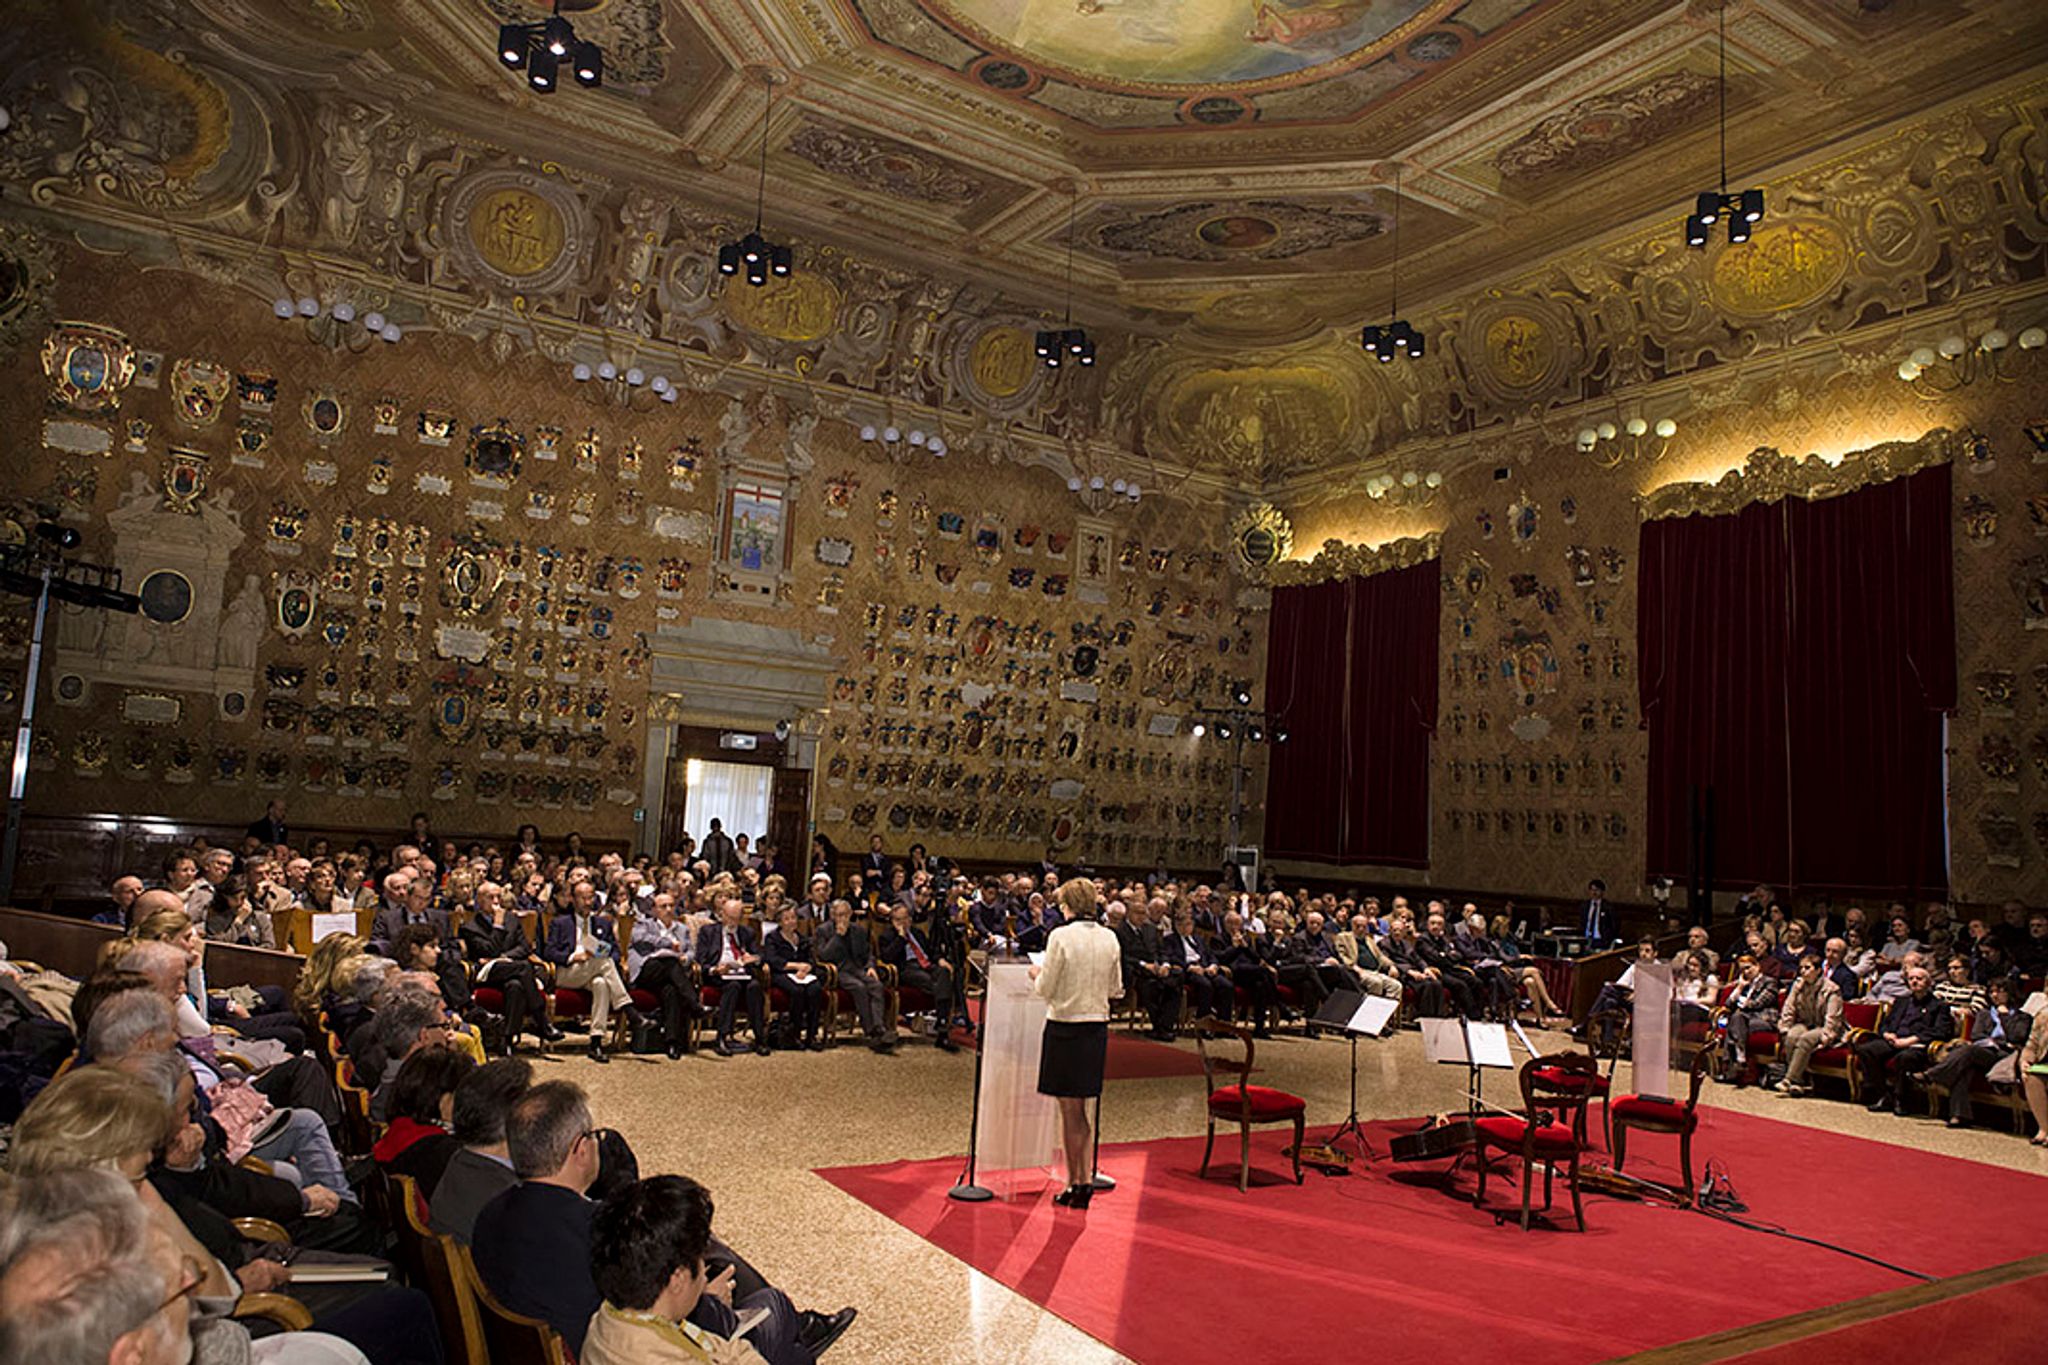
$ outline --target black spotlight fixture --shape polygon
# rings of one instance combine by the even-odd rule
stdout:
[[[1725,21],[1727,8],[1723,4],[1718,15],[1719,34],[1718,132],[1720,177],[1718,190],[1703,191],[1696,196],[1693,213],[1686,218],[1684,234],[1687,247],[1704,248],[1714,225],[1725,217],[1729,243],[1739,244],[1750,240],[1753,225],[1765,215],[1765,198],[1763,188],[1750,188],[1731,194],[1727,188],[1726,108],[1727,74]]]
[[[1421,359],[1425,353],[1424,335],[1407,320],[1399,317],[1398,297],[1400,192],[1400,168],[1398,162],[1394,169],[1392,228],[1393,265],[1392,269],[1390,310],[1394,319],[1386,325],[1365,325],[1359,337],[1362,349],[1382,364],[1391,363],[1398,355],[1410,359]]]
[[[500,25],[497,50],[500,63],[509,69],[526,71],[528,86],[537,93],[548,94],[557,88],[564,68],[568,68],[577,83],[593,89],[602,86],[604,63],[602,50],[595,43],[578,39],[570,20],[560,14],[558,0],[553,13],[542,23],[529,24],[509,23]]]
[[[1272,741],[1276,744],[1285,744],[1290,734],[1285,726],[1275,724],[1271,734]]]
[[[772,77],[764,76],[765,101],[760,143],[756,219],[753,229],[742,237],[720,246],[716,266],[722,275],[743,277],[749,286],[762,287],[773,277],[787,277],[791,274],[793,254],[790,246],[769,241],[762,233],[765,203],[765,185],[769,124],[774,84]]]
[[[1066,297],[1064,321],[1060,328],[1038,330],[1035,337],[1035,353],[1046,368],[1057,369],[1070,362],[1083,366],[1093,366],[1096,358],[1095,345],[1083,328],[1073,325],[1071,305],[1073,288],[1073,250],[1078,186],[1070,194],[1069,230],[1066,245]]]
[[[1251,694],[1248,685],[1242,682],[1234,684],[1232,696],[1235,702],[1239,707],[1249,706],[1251,701]]]

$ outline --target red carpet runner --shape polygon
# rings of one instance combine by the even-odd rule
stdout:
[[[1389,1136],[1415,1126],[1409,1121],[1368,1125],[1377,1160],[1342,1180],[1309,1173],[1299,1189],[1287,1177],[1283,1129],[1255,1132],[1251,1193],[1236,1190],[1237,1134],[1219,1130],[1213,1179],[1197,1180],[1201,1137],[1105,1146],[1101,1165],[1121,1183],[1080,1214],[1035,1199],[964,1206],[943,1196],[961,1166],[958,1158],[822,1170],[820,1176],[1144,1365],[1371,1361],[1376,1365],[1499,1357],[1519,1365],[1583,1365],[1917,1283],[1852,1257],[1660,1206],[1588,1195],[1588,1233],[1500,1226],[1470,1203],[1474,1177],[1468,1168],[1445,1187],[1440,1163],[1400,1167],[1384,1161]],[[2048,1252],[2048,1179],[1726,1111],[1706,1110],[1694,1155],[1724,1163],[1753,1220],[1777,1225],[1938,1277]],[[1920,1362],[1962,1358],[1990,1328],[1962,1314],[1939,1314],[1948,1338],[1916,1335]],[[1631,1147],[1630,1174],[1675,1180],[1675,1140],[1641,1136]],[[1520,1185],[1508,1162],[1488,1184],[1489,1205],[1514,1207]],[[1861,1358],[1807,1350],[1798,1365]],[[1560,1187],[1557,1227],[1570,1229],[1569,1195]]]

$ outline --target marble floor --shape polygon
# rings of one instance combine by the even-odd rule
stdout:
[[[946,1053],[907,1041],[896,1056],[880,1056],[854,1044],[819,1053],[665,1059],[619,1057],[604,1067],[568,1051],[537,1066],[538,1076],[572,1078],[590,1091],[596,1122],[619,1129],[636,1148],[644,1173],[681,1172],[707,1183],[716,1198],[718,1231],[805,1307],[860,1306],[860,1320],[828,1358],[840,1365],[858,1362],[1057,1362],[1067,1365],[1123,1360],[1117,1353],[813,1175],[813,1168],[940,1156],[966,1150],[974,1055]],[[1999,1128],[2003,1113],[1988,1115],[1989,1127],[1949,1131],[1937,1120],[1874,1115],[1840,1100],[1789,1098],[1709,1084],[1712,1105],[2048,1175],[2048,1153]],[[1462,1109],[1463,1071],[1426,1062],[1417,1033],[1404,1032],[1359,1046],[1359,1109],[1368,1119]],[[1105,1142],[1201,1134],[1204,1124],[1200,1077],[1112,1081],[1104,1099]],[[1259,1080],[1307,1097],[1311,1122],[1337,1122],[1348,1110],[1348,1048],[1339,1041],[1281,1037],[1258,1045]],[[1506,1103],[1511,1084],[1504,1075],[1488,1085],[1489,1097]],[[1539,1046],[1565,1038],[1537,1034]]]

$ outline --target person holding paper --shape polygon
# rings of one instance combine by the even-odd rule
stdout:
[[[1043,963],[1029,968],[1035,991],[1048,1002],[1037,1090],[1058,1100],[1068,1176],[1068,1187],[1054,1199],[1060,1206],[1086,1209],[1093,1194],[1093,1134],[1085,1101],[1100,1096],[1105,1068],[1110,1000],[1122,995],[1122,949],[1115,934],[1097,921],[1101,906],[1094,882],[1077,877],[1060,886],[1055,896],[1066,922],[1049,936]]]
[[[695,959],[708,980],[715,980],[719,988],[716,1050],[726,1057],[750,1051],[766,1056],[771,1051],[766,1034],[765,1003],[756,972],[761,962],[753,929],[741,922],[745,906],[737,894],[726,894],[717,901],[718,920],[699,931]],[[747,1010],[753,1041],[752,1048],[736,1042],[733,1037],[737,1013],[742,1006]]]

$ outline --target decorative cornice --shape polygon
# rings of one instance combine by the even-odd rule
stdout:
[[[1813,453],[1803,457],[1788,456],[1771,447],[1759,447],[1739,466],[1712,483],[1694,482],[1668,484],[1636,499],[1643,521],[1683,516],[1732,514],[1754,503],[1774,503],[1790,497],[1812,500],[1833,497],[1892,480],[1952,460],[1957,437],[1948,428],[1935,428],[1916,440],[1888,442],[1846,455],[1837,464]]]
[[[1440,557],[1442,532],[1431,532],[1422,536],[1398,539],[1379,546],[1352,545],[1333,538],[1325,541],[1321,550],[1310,560],[1284,562],[1274,567],[1269,576],[1273,586],[1298,586],[1320,583],[1347,577],[1366,577],[1393,570],[1411,567]]]

